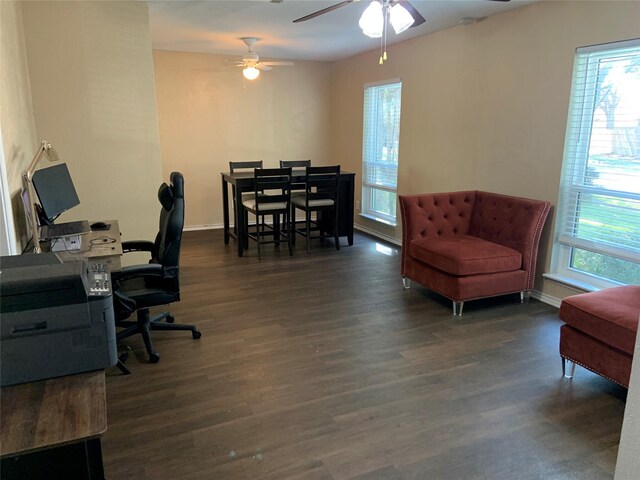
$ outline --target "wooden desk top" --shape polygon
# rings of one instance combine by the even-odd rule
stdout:
[[[0,457],[12,456],[98,437],[107,429],[105,372],[101,370],[36,382],[4,387],[0,391]]]
[[[81,236],[82,241],[81,249],[76,251],[59,251],[55,253],[62,262],[71,261],[80,259],[86,257],[98,260],[102,262],[108,263],[111,272],[118,271],[122,268],[120,259],[123,254],[121,236],[117,220],[104,221],[111,227],[107,230],[97,231],[92,231]]]

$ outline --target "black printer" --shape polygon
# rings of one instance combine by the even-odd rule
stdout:
[[[107,265],[84,258],[77,261],[61,263],[54,252],[0,257],[0,386],[6,386],[106,368],[117,363],[117,352],[112,293]]]

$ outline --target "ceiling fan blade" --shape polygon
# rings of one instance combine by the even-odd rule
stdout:
[[[414,18],[414,22],[411,27],[415,27],[425,23],[426,20],[408,0],[398,0],[394,3],[397,3],[404,7],[410,14]],[[505,1],[501,0],[499,1]]]
[[[272,70],[272,67],[264,64],[262,63],[260,63],[256,65],[255,68],[262,71],[267,71]]]
[[[272,62],[260,62],[260,65],[273,66],[293,66],[295,62],[287,61],[274,61]]]
[[[318,16],[329,12],[351,3],[359,0],[345,0],[341,2],[325,8],[310,14],[297,19],[292,21],[295,23],[306,21],[314,18]]]

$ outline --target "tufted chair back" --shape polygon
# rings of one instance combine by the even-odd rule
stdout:
[[[400,195],[400,202],[403,225],[403,245],[415,239],[441,235],[465,235],[469,233],[476,193],[475,191],[444,193],[413,195]]]

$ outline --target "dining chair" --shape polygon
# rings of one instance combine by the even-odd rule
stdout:
[[[305,168],[309,166],[311,166],[311,161],[312,160],[309,159],[305,160],[280,160],[280,167],[283,168],[291,167],[292,168]]]
[[[305,195],[292,198],[292,218],[295,218],[296,208],[305,212],[304,230],[293,226],[293,240],[295,244],[295,234],[305,236],[307,252],[310,252],[310,239],[315,238],[325,239],[325,233],[318,221],[318,215],[325,214],[331,215],[332,222],[322,222],[332,224],[336,250],[340,249],[338,233],[338,187],[340,175],[340,166],[307,167],[305,178]],[[312,212],[316,213],[315,221],[311,217]],[[318,236],[312,237],[312,232],[318,232]]]
[[[311,166],[311,159],[305,160],[280,160],[280,167],[284,168],[288,167],[300,169],[301,168],[305,168]],[[296,182],[291,184],[291,195],[292,199],[298,196],[303,196],[306,189],[305,183]],[[292,226],[291,227],[295,230],[297,222],[294,214],[291,217]]]
[[[229,168],[231,174],[239,171],[251,171],[256,168],[263,168],[263,160],[258,160],[256,161],[229,161]],[[237,218],[236,197],[236,192],[235,185],[232,185],[232,194],[233,216],[234,220],[233,235],[237,240],[237,223],[245,220]],[[252,198],[254,194],[253,192],[243,193],[243,198]]]
[[[311,159],[305,160],[280,160],[280,168],[285,168],[289,167],[293,169],[294,168],[305,168],[311,166]],[[292,193],[292,197],[298,196],[304,192],[305,188],[305,183],[292,183],[291,188]]]
[[[282,240],[286,240],[289,248],[289,254],[293,255],[291,223],[289,219],[291,212],[291,168],[254,168],[254,197],[243,200],[244,212],[251,213],[256,216],[256,232],[248,232],[248,214],[245,218],[245,226],[246,238],[256,240],[259,260],[261,256],[261,245],[272,243],[278,246]],[[273,228],[266,228],[265,219],[267,215],[273,215]],[[273,237],[268,241],[264,239],[268,237]],[[284,219],[280,223],[280,215]]]

